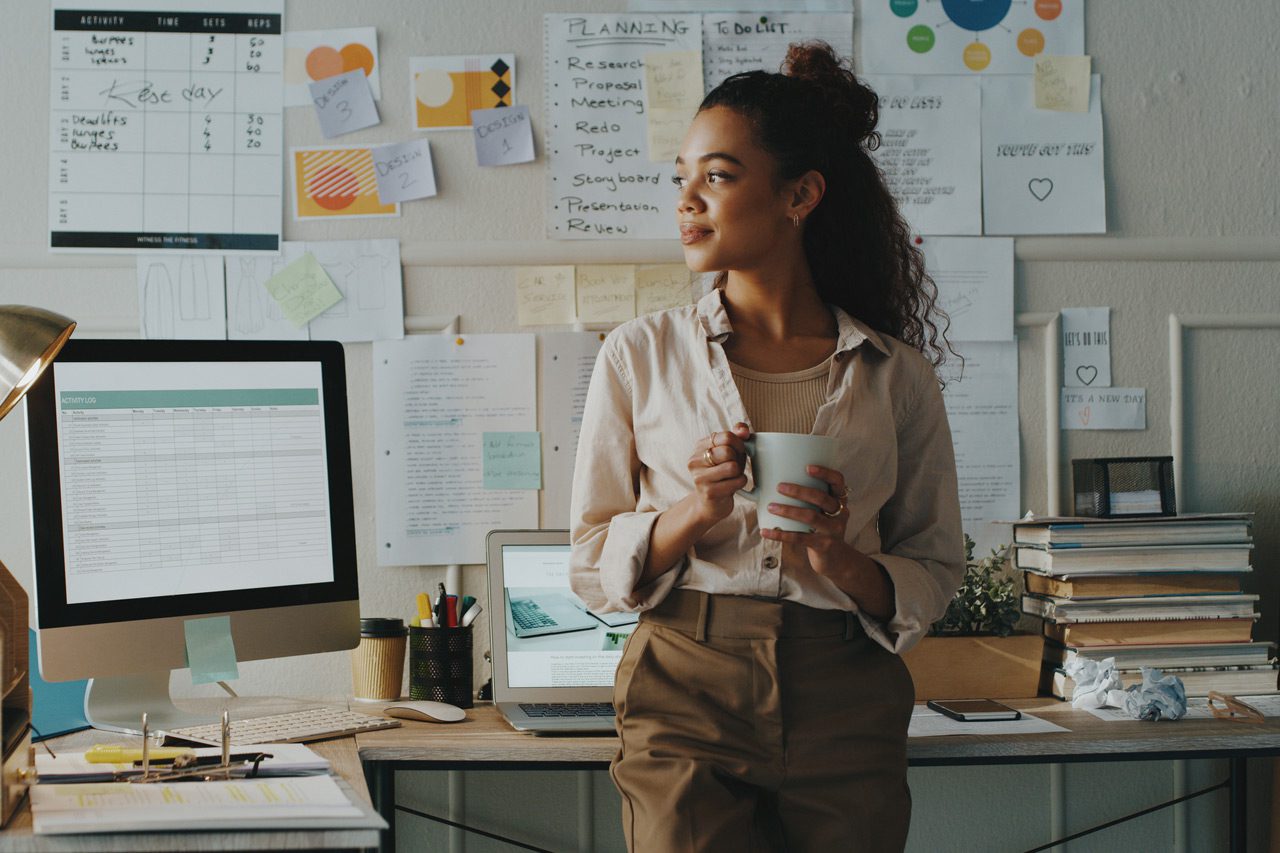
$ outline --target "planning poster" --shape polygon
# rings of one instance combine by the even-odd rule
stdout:
[[[140,251],[276,252],[280,244],[282,199],[282,50],[283,0],[209,0],[190,12],[182,4],[133,0],[57,0],[52,16],[49,231],[51,251]]]
[[[647,142],[649,114],[645,91],[646,55],[696,51],[701,57],[702,27],[700,15],[612,14],[548,14],[544,16],[547,157],[549,162],[546,218],[547,236],[554,239],[674,239],[677,235],[671,162],[651,162]]]

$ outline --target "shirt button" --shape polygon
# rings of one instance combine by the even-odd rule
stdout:
[[[775,569],[778,565],[778,559],[774,556],[767,556],[763,562],[763,566],[768,569]]]

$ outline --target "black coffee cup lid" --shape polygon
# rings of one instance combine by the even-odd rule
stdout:
[[[403,636],[407,635],[407,629],[402,619],[398,618],[370,617],[362,617],[360,621],[360,632],[362,637],[392,637]]]

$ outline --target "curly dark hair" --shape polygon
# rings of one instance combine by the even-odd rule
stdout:
[[[936,368],[943,363],[950,348],[945,335],[950,320],[937,303],[937,287],[926,271],[922,252],[912,243],[910,231],[869,152],[878,148],[878,96],[859,80],[828,44],[816,41],[790,45],[781,73],[754,71],[731,76],[706,95],[698,111],[720,106],[736,111],[752,124],[758,144],[776,159],[780,180],[794,179],[813,169],[822,174],[827,185],[824,197],[807,219],[803,245],[819,295],[876,329],[900,339],[925,355]]]

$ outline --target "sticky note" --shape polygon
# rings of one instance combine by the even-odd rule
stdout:
[[[541,438],[539,432],[484,432],[482,436],[483,454],[483,484],[485,489],[505,489],[536,490],[541,488]]]
[[[193,684],[199,684],[238,679],[238,670],[233,639],[231,633],[229,615],[218,616],[184,621],[187,666],[191,669]]]
[[[498,166],[530,162],[535,159],[534,144],[528,105],[519,105],[489,109],[471,110],[472,130],[479,166]]]
[[[696,51],[666,51],[646,54],[644,58],[645,71],[646,127],[648,159],[653,162],[670,162],[675,158],[687,129],[703,97],[703,73],[700,53]]]
[[[689,269],[682,264],[638,265],[635,272],[636,308],[637,316],[688,304],[692,301]]]
[[[405,142],[373,147],[371,151],[379,200],[384,204],[435,196],[437,192],[433,163],[429,144],[426,139],[416,139]]]
[[[520,268],[516,270],[518,322],[522,326],[562,324],[572,324],[575,320],[574,268],[570,266],[540,266]]]
[[[362,67],[349,72],[312,82],[309,88],[323,135],[328,139],[379,124],[380,121],[368,80]]]
[[[580,265],[575,268],[577,319],[584,323],[620,323],[635,317],[635,267],[631,265]]]
[[[306,253],[265,282],[265,286],[270,295],[278,302],[286,318],[296,327],[302,326],[344,298],[312,254]]]
[[[1089,106],[1091,56],[1041,56],[1036,59],[1034,70],[1035,92],[1035,106],[1039,109],[1072,112],[1088,112]]]

